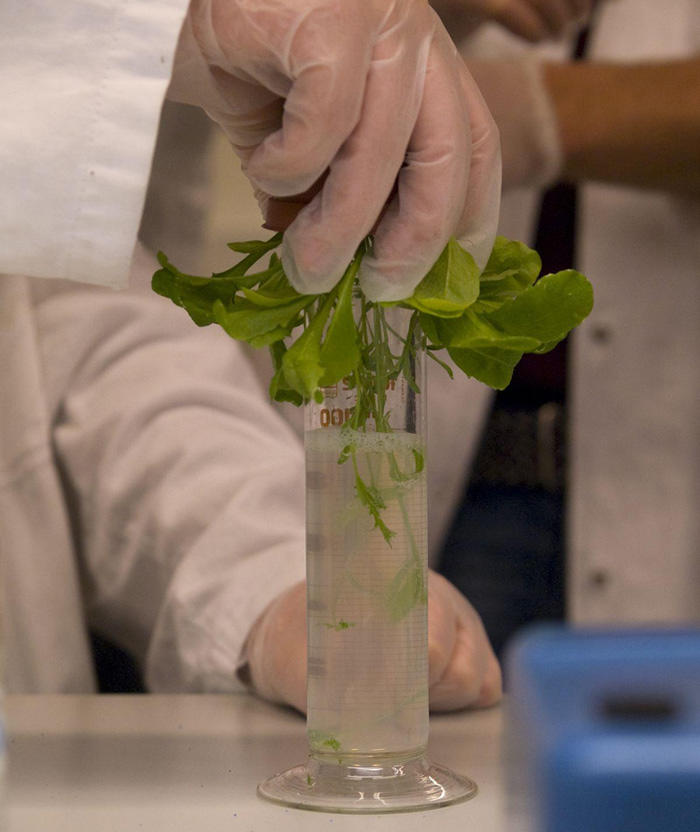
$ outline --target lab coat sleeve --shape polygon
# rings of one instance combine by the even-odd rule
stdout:
[[[142,210],[162,101],[170,78],[174,52],[188,0],[4,0],[0,5],[0,99],[3,109],[0,136],[0,273],[65,278],[117,287],[125,285]]]
[[[304,577],[303,449],[301,441],[273,409],[243,349],[216,327],[198,329],[181,309],[156,296],[40,280],[36,308],[56,450],[70,502],[84,582],[86,608],[90,625],[133,652],[142,664],[150,691],[229,691],[239,686],[235,677],[246,635],[253,621],[277,594]],[[150,258],[145,270],[154,271]]]

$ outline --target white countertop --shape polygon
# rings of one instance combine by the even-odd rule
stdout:
[[[369,830],[424,832],[426,823],[439,823],[443,832],[504,832],[501,761],[502,714],[500,708],[431,717],[430,758],[478,781],[479,794],[469,802],[425,812],[362,816],[312,812],[276,806],[256,797],[256,784],[273,773],[304,761],[306,754],[305,722],[298,714],[266,704],[250,695],[7,696],[5,700],[9,756],[7,783],[7,832],[137,832],[141,830],[177,832],[262,832],[327,830],[334,832]]]

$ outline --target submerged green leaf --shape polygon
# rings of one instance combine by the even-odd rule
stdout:
[[[423,472],[425,464],[424,455],[417,447],[412,450],[414,465],[414,470],[402,471],[393,452],[389,452],[388,456],[389,468],[389,473],[392,480],[399,483],[407,483],[413,481]]]
[[[362,478],[356,468],[355,483],[355,489],[357,496],[361,503],[365,505],[374,521],[375,528],[379,529],[387,544],[391,545],[391,539],[397,534],[388,528],[383,519],[381,513],[386,507],[386,503],[381,493],[376,487],[367,485]]]
[[[422,566],[409,562],[402,566],[393,579],[387,591],[386,598],[386,604],[391,620],[397,622],[401,620],[417,605],[427,604],[427,589]]]
[[[343,631],[355,626],[355,622],[349,622],[341,619],[336,622],[326,622],[324,627],[337,631]]]
[[[316,729],[308,731],[308,739],[311,747],[317,750],[323,750],[329,748],[335,752],[339,751],[341,747],[341,743],[335,736]]]

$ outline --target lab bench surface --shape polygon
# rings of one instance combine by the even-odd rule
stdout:
[[[91,832],[279,832],[364,832],[423,831],[435,822],[443,832],[504,832],[501,758],[502,715],[501,708],[431,716],[430,758],[476,780],[480,791],[475,798],[461,804],[423,812],[377,815],[346,815],[289,809],[263,801],[255,795],[257,783],[274,773],[304,761],[306,754],[305,720],[293,712],[267,704],[247,694],[226,695],[64,695],[6,696],[4,706],[8,735],[8,764],[5,801],[7,832],[73,832],[82,828]]]

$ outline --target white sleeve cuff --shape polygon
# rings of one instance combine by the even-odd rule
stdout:
[[[188,0],[154,0],[113,3],[106,0],[64,0],[58,4],[33,0],[5,0],[0,6],[0,92],[4,113],[0,129],[0,272],[71,279],[116,287],[126,285],[146,189],[162,100],[168,85],[177,38]]]

